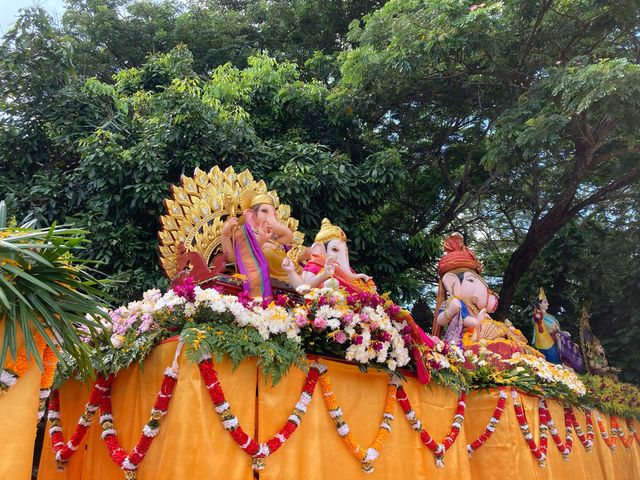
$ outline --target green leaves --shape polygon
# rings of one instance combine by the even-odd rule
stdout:
[[[103,303],[99,297],[98,282],[84,263],[72,256],[72,252],[80,248],[85,241],[84,231],[70,228],[53,226],[47,229],[38,229],[6,226],[6,209],[4,201],[0,201],[0,318],[5,326],[0,353],[0,368],[7,352],[15,358],[20,335],[23,339],[27,355],[35,357],[40,366],[41,362],[35,345],[34,334],[42,335],[50,347],[57,351],[56,343],[76,362],[82,375],[92,374],[88,347],[78,338],[77,329],[82,326],[95,336],[97,324],[91,315],[98,317],[104,314],[98,307]]]

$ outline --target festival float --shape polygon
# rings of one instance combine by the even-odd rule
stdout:
[[[535,305],[533,327],[539,330],[533,347],[515,326],[490,318],[498,300],[482,276],[482,264],[458,235],[447,238],[438,268],[439,292],[432,334],[425,333],[402,308],[376,289],[373,279],[354,270],[349,263],[348,240],[343,230],[324,218],[310,247],[306,245],[291,211],[263,181],[255,181],[250,173],[215,167],[207,173],[198,169],[172,188],[159,234],[159,260],[172,285],[167,291],[149,290],[141,299],[103,313],[87,313],[97,330],[81,324],[77,331],[92,354],[94,375],[90,380],[78,375],[78,359],[61,349],[52,388],[43,390],[41,408],[49,394],[46,431],[38,479],[137,479],[209,478],[252,479],[453,478],[486,479],[507,475],[517,478],[640,479],[638,389],[602,375],[604,353],[597,349],[586,319],[580,334],[589,338],[586,367],[593,375],[580,376],[559,358],[546,356],[556,343],[576,362],[576,346],[547,318],[544,302]],[[0,411],[3,421],[11,422],[12,413],[2,404],[26,379],[8,384],[4,379],[20,376],[5,363]],[[38,398],[26,404],[34,420],[8,430],[34,436]],[[32,460],[2,454],[17,479]]]

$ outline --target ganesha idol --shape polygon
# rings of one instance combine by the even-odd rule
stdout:
[[[322,222],[321,227],[314,240],[313,244],[310,248],[310,258],[307,260],[301,275],[297,273],[294,262],[288,258],[284,258],[283,265],[289,276],[289,282],[296,288],[302,285],[307,285],[313,288],[329,287],[334,288],[340,287],[350,294],[376,295],[376,286],[372,279],[365,274],[356,272],[350,265],[346,233],[339,226],[332,224],[326,217]],[[412,342],[411,353],[416,363],[418,380],[423,384],[428,382],[430,377],[423,356],[425,350],[433,349],[437,340],[426,334],[415,322],[409,312],[399,309],[398,317],[407,322],[411,332]]]
[[[541,356],[538,352],[527,344],[527,340],[519,330],[509,324],[493,320],[490,316],[498,307],[498,298],[481,275],[482,265],[471,250],[465,246],[462,236],[454,235],[447,238],[444,243],[445,253],[438,263],[439,282],[438,301],[433,328],[434,335],[438,336],[443,326],[447,328],[443,339],[447,342],[478,353],[481,345],[501,358],[509,358],[516,353],[523,353]]]

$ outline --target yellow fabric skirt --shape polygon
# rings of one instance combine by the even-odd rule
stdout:
[[[611,452],[596,430],[593,452],[587,453],[574,433],[573,453],[565,462],[550,437],[547,467],[539,467],[523,438],[509,397],[501,421],[492,437],[469,459],[465,447],[484,431],[498,400],[498,390],[471,393],[467,398],[467,410],[461,433],[446,455],[444,468],[436,468],[432,452],[425,448],[396,402],[392,430],[371,475],[362,472],[360,463],[345,447],[329,415],[318,385],[300,426],[280,449],[265,460],[265,469],[258,473],[261,480],[302,479],[308,480],[369,478],[438,479],[489,479],[493,478],[627,480],[640,479],[640,448],[635,442],[629,450],[618,441],[618,452]],[[199,370],[182,355],[178,383],[158,435],[138,469],[138,479],[252,479],[251,459],[236,444],[222,426],[202,381]],[[254,361],[246,361],[233,373],[229,361],[215,364],[226,398],[245,431],[261,442],[267,440],[283,426],[299,398],[305,375],[294,370],[274,388],[264,381]],[[158,346],[144,363],[144,369],[134,366],[118,375],[113,385],[113,418],[122,446],[130,452],[139,439],[162,381],[164,369],[171,364],[176,346],[174,341]],[[387,377],[375,372],[363,374],[354,366],[328,360],[321,360],[327,366],[337,400],[356,440],[366,448],[372,443],[378,431],[385,402]],[[69,463],[66,472],[57,472],[48,436],[45,441],[39,474],[39,480],[77,480],[122,479],[124,475],[111,460],[100,436],[101,430],[97,414],[84,442]],[[410,378],[404,387],[417,415],[436,441],[442,441],[450,428],[457,404],[457,395],[439,386],[424,386]],[[60,391],[61,417],[65,441],[69,439],[88,398],[89,388],[76,382],[67,382]],[[523,395],[523,403],[536,441],[538,429],[537,399]],[[564,433],[562,405],[549,401],[552,416],[560,431]],[[579,422],[586,432],[584,415],[575,410]],[[3,446],[1,450],[4,459],[12,463]],[[35,417],[36,399],[31,406]],[[10,478],[28,478],[14,474]]]

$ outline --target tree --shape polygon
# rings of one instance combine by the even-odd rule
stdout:
[[[524,232],[505,270],[498,317],[505,318],[520,278],[543,248],[563,226],[595,204],[614,200],[639,179],[637,98],[640,12],[635,2],[619,2],[608,6],[596,1],[566,2],[491,2],[469,6],[467,2],[452,0],[423,2],[393,1],[365,18],[362,25],[353,23],[349,38],[356,47],[343,53],[341,84],[332,92],[339,109],[352,110],[365,123],[370,141],[400,150],[411,175],[403,193],[392,212],[406,212],[405,222],[393,218],[388,227],[412,238],[419,233],[432,237],[454,230],[472,231],[486,213],[485,204],[503,207],[506,224]],[[517,219],[504,207],[516,204]],[[547,183],[540,180],[542,173],[550,175]],[[557,193],[558,183],[567,184]]]

